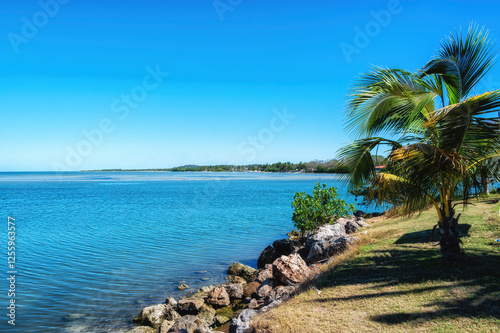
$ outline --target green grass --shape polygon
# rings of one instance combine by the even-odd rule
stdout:
[[[465,210],[457,209],[457,213],[462,213],[460,220],[465,257],[457,263],[450,264],[443,261],[439,251],[437,231],[431,239],[432,229],[437,220],[435,212],[430,210],[409,218],[394,218],[372,223],[359,245],[335,260],[315,282],[320,294],[311,289],[305,291],[284,305],[256,319],[255,326],[258,332],[465,332],[500,332],[500,243],[494,240],[500,238],[500,204],[493,202],[500,197],[495,195],[487,199],[474,200]]]

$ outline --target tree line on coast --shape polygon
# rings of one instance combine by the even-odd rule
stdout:
[[[307,162],[291,163],[293,162],[279,162],[270,164],[232,165],[188,165],[169,168],[145,169],[115,169],[93,170],[84,170],[87,171],[129,172],[138,171],[157,171],[180,172],[258,172],[281,173],[291,173],[295,172],[306,173],[339,173],[344,174],[349,173],[353,170],[349,166],[341,165],[339,161],[335,159],[324,161],[318,160]],[[382,166],[385,162],[384,156],[372,155],[374,166]]]

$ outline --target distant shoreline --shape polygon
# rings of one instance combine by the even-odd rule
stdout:
[[[301,171],[224,171],[220,171],[206,170],[198,171],[190,170],[176,171],[165,169],[113,169],[111,170],[105,169],[101,170],[82,170],[79,172],[90,172],[88,173],[97,172],[159,172],[182,173],[191,172],[222,173],[226,172],[231,173],[275,173],[298,174],[341,174],[338,172],[315,172],[307,171],[309,172]]]
[[[81,170],[81,172],[247,172],[278,173],[316,173],[341,174],[350,173],[350,169],[342,165],[336,160],[331,160],[327,161],[316,161],[295,163],[287,162],[279,162],[271,164],[232,165],[187,165],[170,168],[131,169],[123,169],[117,168],[111,169],[89,170]]]
[[[293,171],[247,171],[249,170],[243,171],[232,171],[226,170],[222,171],[204,170],[199,171],[189,170],[175,171],[168,169],[103,169],[101,170],[80,170],[80,172],[169,172],[173,173],[192,172],[210,172],[221,173],[225,172],[236,173],[287,173],[294,174],[315,173],[319,173],[317,172]],[[323,173],[328,173],[327,171]]]

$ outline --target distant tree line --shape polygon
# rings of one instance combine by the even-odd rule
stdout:
[[[340,165],[338,161],[334,159],[326,161],[316,161],[295,163],[287,162],[279,162],[271,164],[232,165],[222,165],[204,166],[190,165],[164,169],[164,171],[181,172],[244,172],[248,171],[253,172],[269,172],[284,173],[291,172],[314,173],[348,173],[352,170],[348,167]],[[384,165],[385,158],[381,156],[373,156],[374,166]]]
[[[171,168],[141,169],[115,169],[93,170],[83,170],[87,172],[103,171],[112,172],[155,171],[186,172],[255,172],[286,173],[291,172],[314,173],[341,173],[345,174],[351,172],[350,167],[340,165],[338,161],[334,159],[326,161],[317,160],[309,162],[301,162],[297,163],[285,162],[279,162],[271,164],[232,165],[212,165],[206,166],[192,165],[188,165]],[[373,155],[373,162],[375,166],[385,165],[385,157]]]

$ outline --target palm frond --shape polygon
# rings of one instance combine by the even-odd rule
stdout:
[[[339,159],[339,167],[346,167],[353,171],[349,174],[344,175],[344,180],[349,183],[349,188],[354,189],[360,185],[365,183],[372,179],[375,174],[375,167],[371,153],[376,147],[384,144],[390,146],[393,150],[402,146],[398,142],[378,137],[371,138],[366,138],[352,142],[340,149],[338,153]]]
[[[424,75],[428,75],[435,74],[439,76],[447,90],[449,100],[449,104],[454,104],[459,102],[466,98],[473,88],[484,76],[489,70],[493,64],[495,57],[492,51],[492,44],[489,38],[489,32],[484,27],[480,28],[476,24],[470,24],[465,38],[461,30],[448,36],[442,43],[441,48],[433,59],[426,64],[421,70]]]
[[[425,87],[425,83],[418,76],[413,73],[397,69],[393,70],[375,67],[368,73],[361,76],[357,84],[353,87],[353,91],[349,96],[346,119],[347,130],[360,136],[372,136],[380,132],[397,133],[408,131],[417,131],[421,129],[428,113],[434,110],[434,99],[437,95]]]

